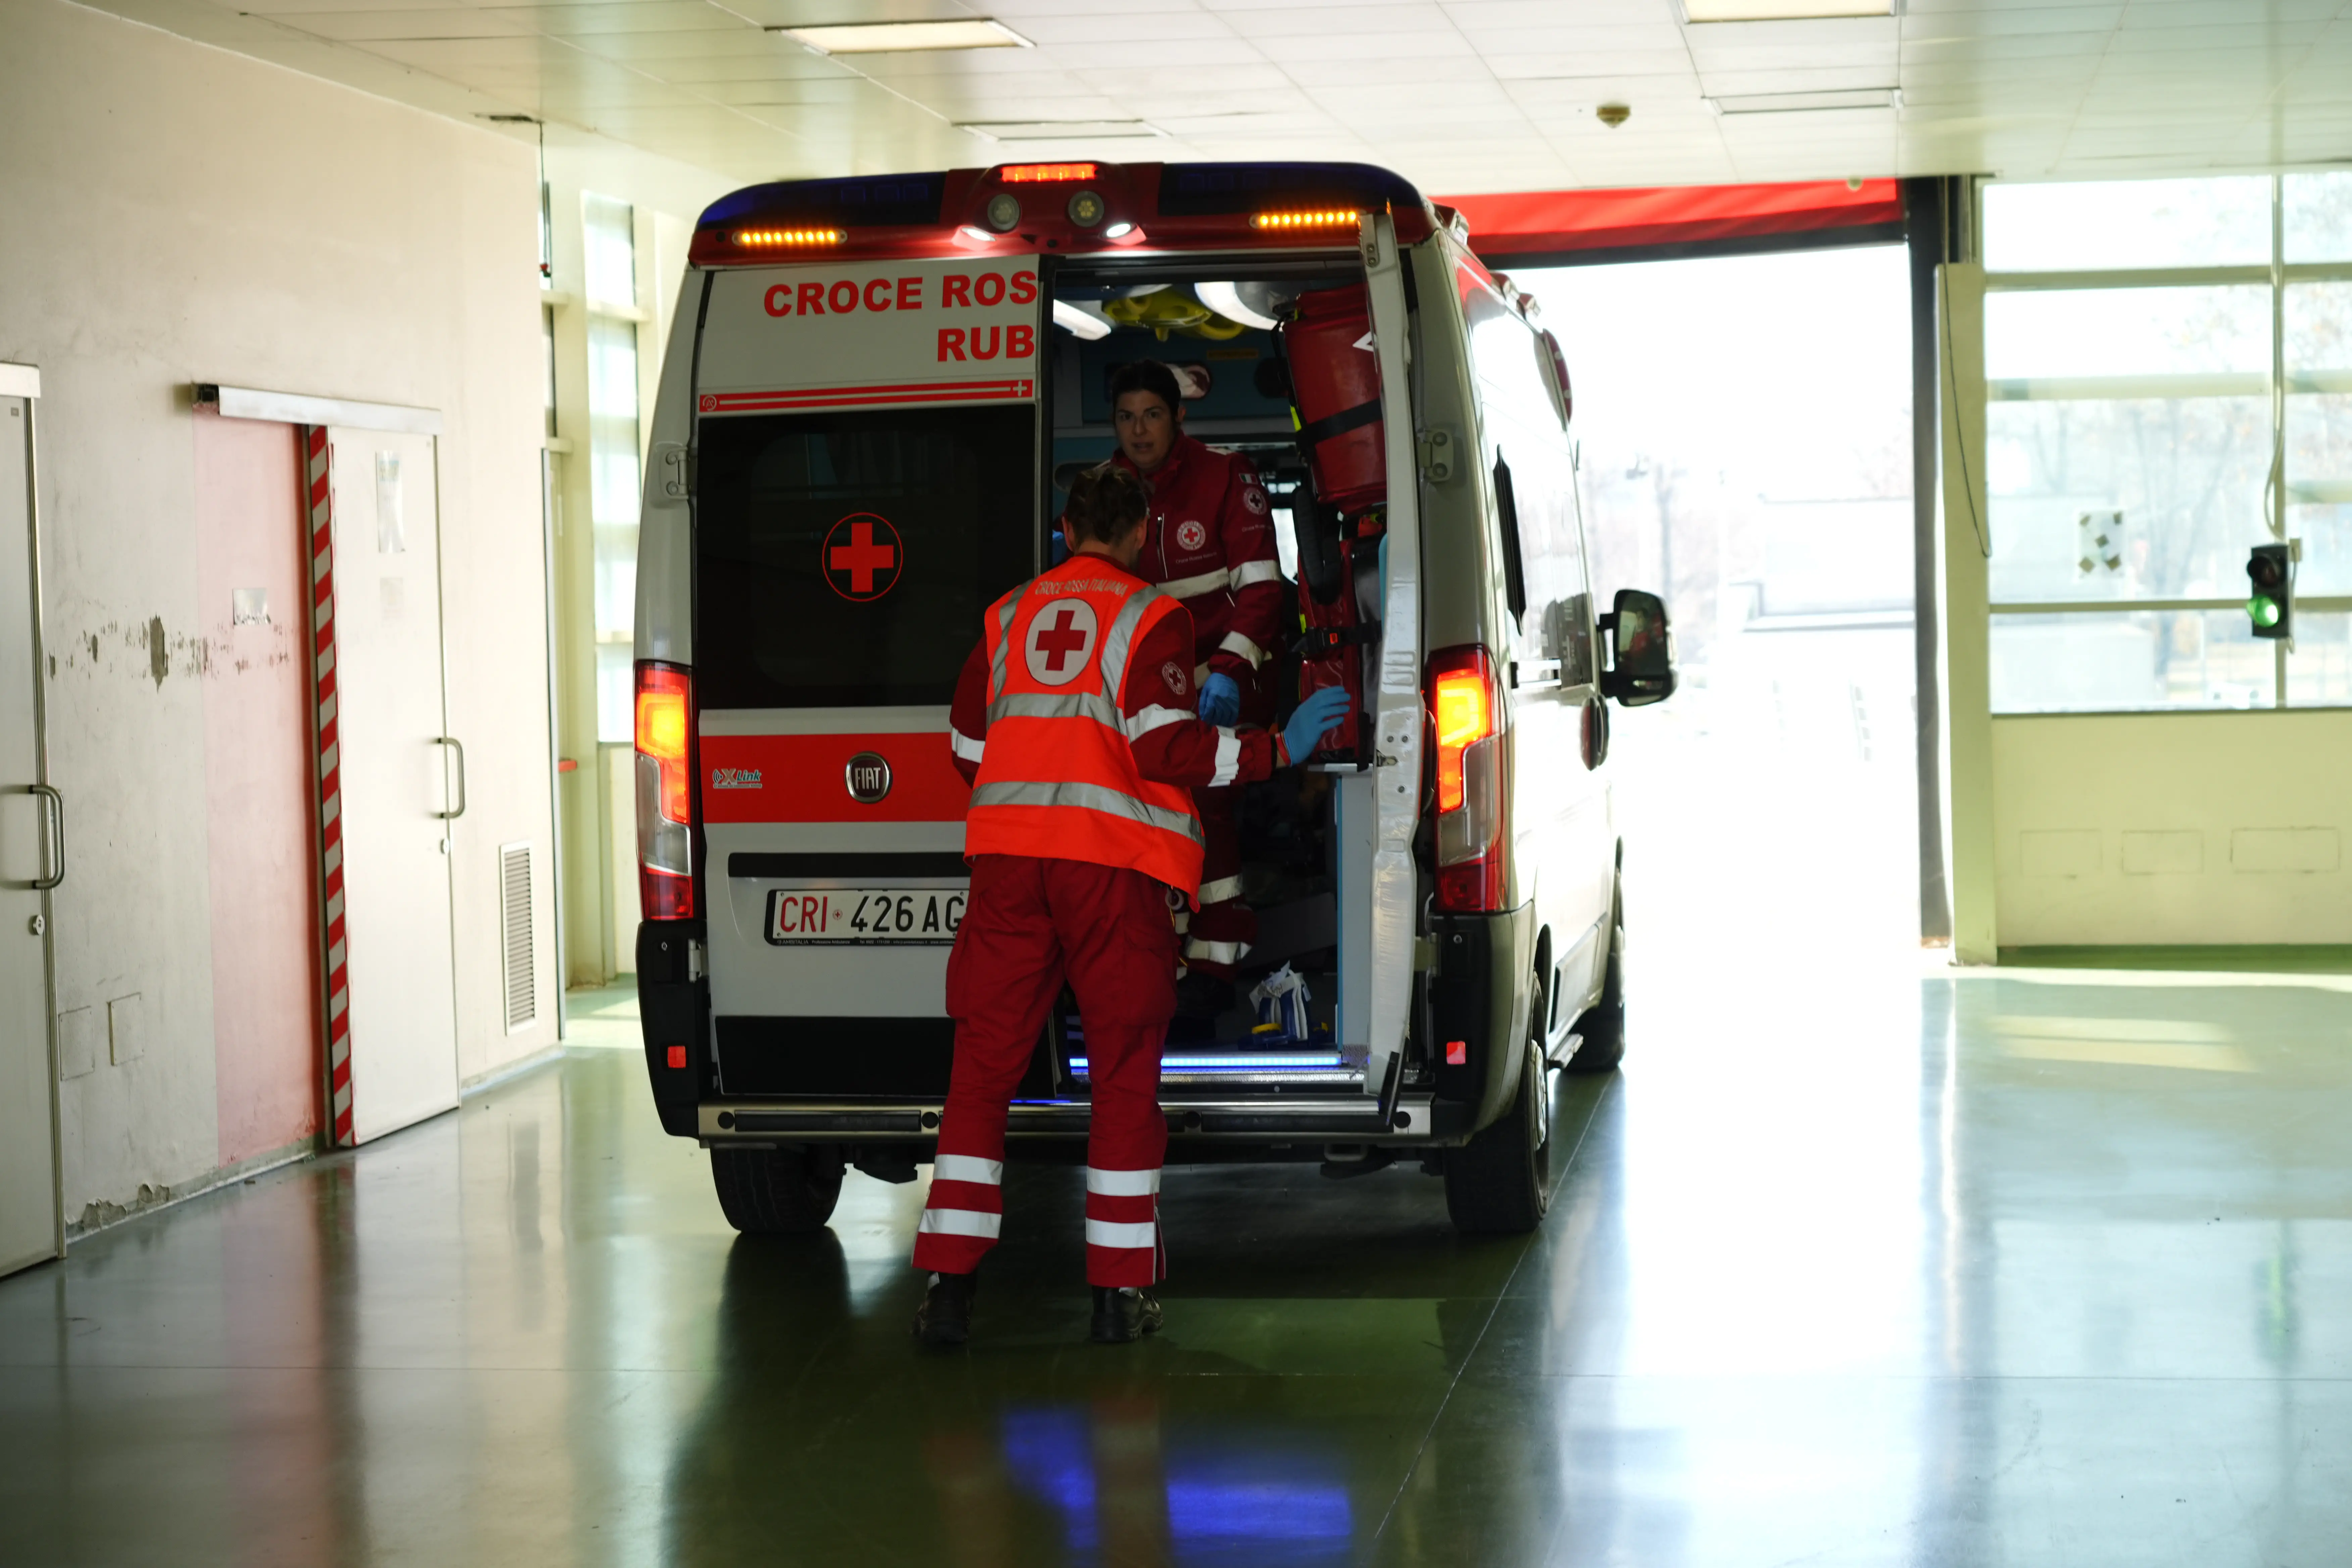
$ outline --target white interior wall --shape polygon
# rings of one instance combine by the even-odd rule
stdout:
[[[2352,885],[2343,851],[2352,829],[2352,711],[2275,711],[2005,717],[1991,721],[1998,931],[2000,945],[2352,943]]]
[[[551,849],[538,457],[542,432],[533,153],[528,144],[55,0],[10,4],[0,71],[0,358],[38,364],[44,375],[40,453],[51,674],[50,775],[68,801],[73,864],[56,901],[58,1007],[99,1022],[100,1067],[61,1087],[67,1215],[83,1223],[203,1182],[216,1163],[201,680],[208,616],[197,604],[188,384],[200,380],[439,408],[446,424],[438,453],[452,730],[467,744],[471,804],[454,833],[462,1071],[471,1079],[552,1044],[556,999],[549,889],[540,888],[540,1023],[509,1037],[500,1006],[495,846],[523,839]],[[118,1067],[103,1059],[106,1003],[134,993],[143,997],[145,1056]]]

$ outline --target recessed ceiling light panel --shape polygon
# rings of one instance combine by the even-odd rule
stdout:
[[[955,128],[994,141],[1090,141],[1105,139],[1154,138],[1160,134],[1156,128],[1143,121],[1087,120],[1084,121],[958,121]]]
[[[861,23],[772,28],[819,52],[828,54],[903,52],[1034,47],[1031,41],[1000,23],[984,17],[940,21]]]
[[[1901,107],[1900,92],[1895,89],[1870,89],[1725,96],[1706,100],[1718,113],[1726,116],[1828,110],[1880,110]]]
[[[1895,15],[1897,0],[1682,0],[1686,21],[1701,23],[1884,16]]]

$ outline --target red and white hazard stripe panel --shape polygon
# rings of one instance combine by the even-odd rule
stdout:
[[[323,935],[328,1105],[335,1146],[353,1147],[348,975],[342,856],[331,484],[331,450],[324,426],[301,427],[307,463],[307,502],[313,583],[314,683]]]

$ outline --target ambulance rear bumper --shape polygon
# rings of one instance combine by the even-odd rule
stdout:
[[[1455,1142],[1469,1131],[1465,1108],[1433,1100],[1426,1095],[1403,1097],[1385,1123],[1369,1096],[1228,1100],[1189,1099],[1163,1104],[1171,1140],[1248,1143],[1353,1141],[1401,1145]],[[937,1138],[940,1105],[731,1101],[698,1105],[697,1136],[705,1147],[786,1142],[922,1142]],[[1007,1137],[1015,1140],[1084,1139],[1089,1127],[1089,1108],[1083,1100],[1012,1105]]]

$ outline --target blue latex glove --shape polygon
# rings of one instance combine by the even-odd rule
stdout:
[[[1331,687],[1319,689],[1300,703],[1282,732],[1285,744],[1293,761],[1302,761],[1311,753],[1321,735],[1350,716],[1355,705],[1344,688]]]
[[[1202,683],[1199,693],[1198,714],[1202,721],[1221,726],[1233,726],[1239,718],[1241,697],[1237,683],[1233,678],[1223,673],[1211,673]]]
[[[1065,563],[1069,557],[1071,552],[1065,535],[1057,530],[1049,536],[1049,567],[1057,566]]]

